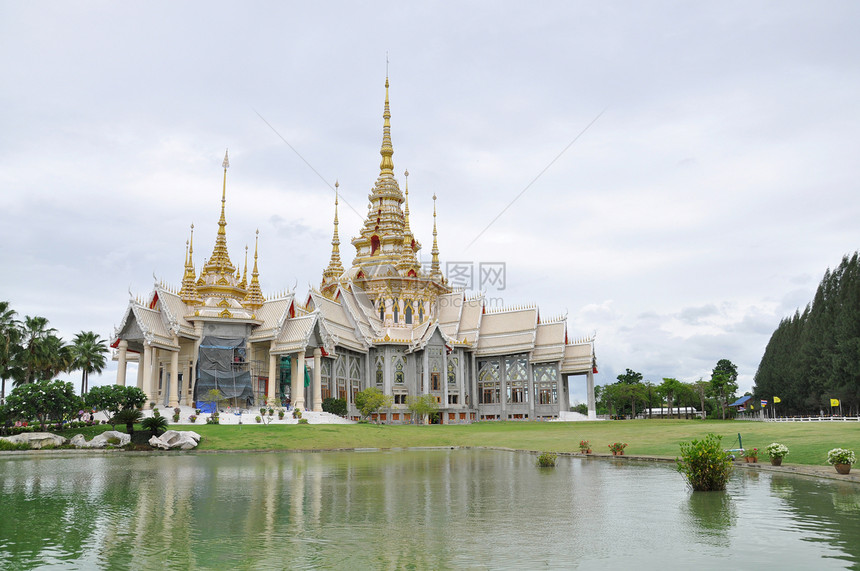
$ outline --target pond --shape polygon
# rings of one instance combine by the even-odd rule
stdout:
[[[0,568],[247,569],[251,568],[402,569],[552,569],[626,567],[661,569],[683,566],[698,569],[779,566],[786,568],[844,569],[860,567],[860,485],[776,473],[742,472],[733,475],[727,492],[691,493],[672,464],[562,456],[556,469],[537,469],[534,454],[488,450],[413,450],[384,452],[135,455],[131,454],[11,456],[0,459]]]

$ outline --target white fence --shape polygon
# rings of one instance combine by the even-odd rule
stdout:
[[[754,417],[742,418],[738,417],[736,420],[767,422],[860,422],[860,416],[855,417],[849,416],[810,416],[806,417],[786,417],[768,418]]]

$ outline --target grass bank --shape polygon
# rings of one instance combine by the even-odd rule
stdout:
[[[784,459],[784,464],[825,465],[827,451],[835,447],[850,448],[860,453],[860,423],[773,423],[726,421],[675,420],[636,420],[630,421],[577,422],[573,423],[525,422],[498,422],[457,425],[404,426],[363,424],[355,425],[181,425],[178,429],[195,431],[202,435],[200,450],[322,450],[352,448],[383,448],[437,446],[484,446],[560,452],[578,452],[580,440],[589,440],[595,453],[609,453],[608,444],[617,441],[628,443],[625,454],[662,456],[672,458],[679,456],[679,443],[702,437],[710,431],[722,437],[724,448],[732,447],[740,431],[745,448],[759,448],[762,461],[767,461],[763,449],[773,441],[788,445],[791,453]]]

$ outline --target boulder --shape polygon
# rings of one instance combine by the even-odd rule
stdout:
[[[86,447],[93,448],[104,448],[110,446],[118,446],[120,447],[130,443],[131,437],[129,434],[122,432],[110,430],[111,431],[106,431],[96,436],[86,444]],[[119,440],[119,444],[111,444],[107,441],[112,438],[115,438]]]
[[[149,443],[152,447],[166,450],[175,449],[179,449],[186,450],[195,448],[198,444],[201,437],[196,432],[190,431],[182,431],[168,430],[159,437],[154,436],[150,438]]]
[[[60,446],[67,442],[66,438],[51,433],[43,432],[35,432],[31,433],[23,433],[9,437],[3,439],[13,443],[27,443],[31,449],[40,449],[46,446]]]
[[[71,438],[69,444],[77,448],[83,448],[87,447],[87,442],[85,438],[82,434],[77,434]]]

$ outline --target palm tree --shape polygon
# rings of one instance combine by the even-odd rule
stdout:
[[[47,361],[49,357],[47,353],[50,348],[45,346],[45,339],[55,334],[56,330],[48,327],[48,320],[40,316],[26,316],[23,329],[23,363],[24,373],[21,383],[25,384],[35,380],[43,363]]]
[[[106,358],[105,356],[108,351],[106,341],[94,332],[90,331],[85,332],[83,331],[75,336],[72,343],[72,351],[73,357],[72,370],[82,370],[81,396],[83,396],[88,390],[88,377],[90,373],[101,373],[106,365]]]
[[[20,377],[21,371],[18,360],[20,351],[21,325],[19,321],[15,319],[16,312],[10,308],[9,302],[0,300],[0,381],[2,381],[2,388],[0,388],[0,404],[5,403],[5,390],[6,380]]]

